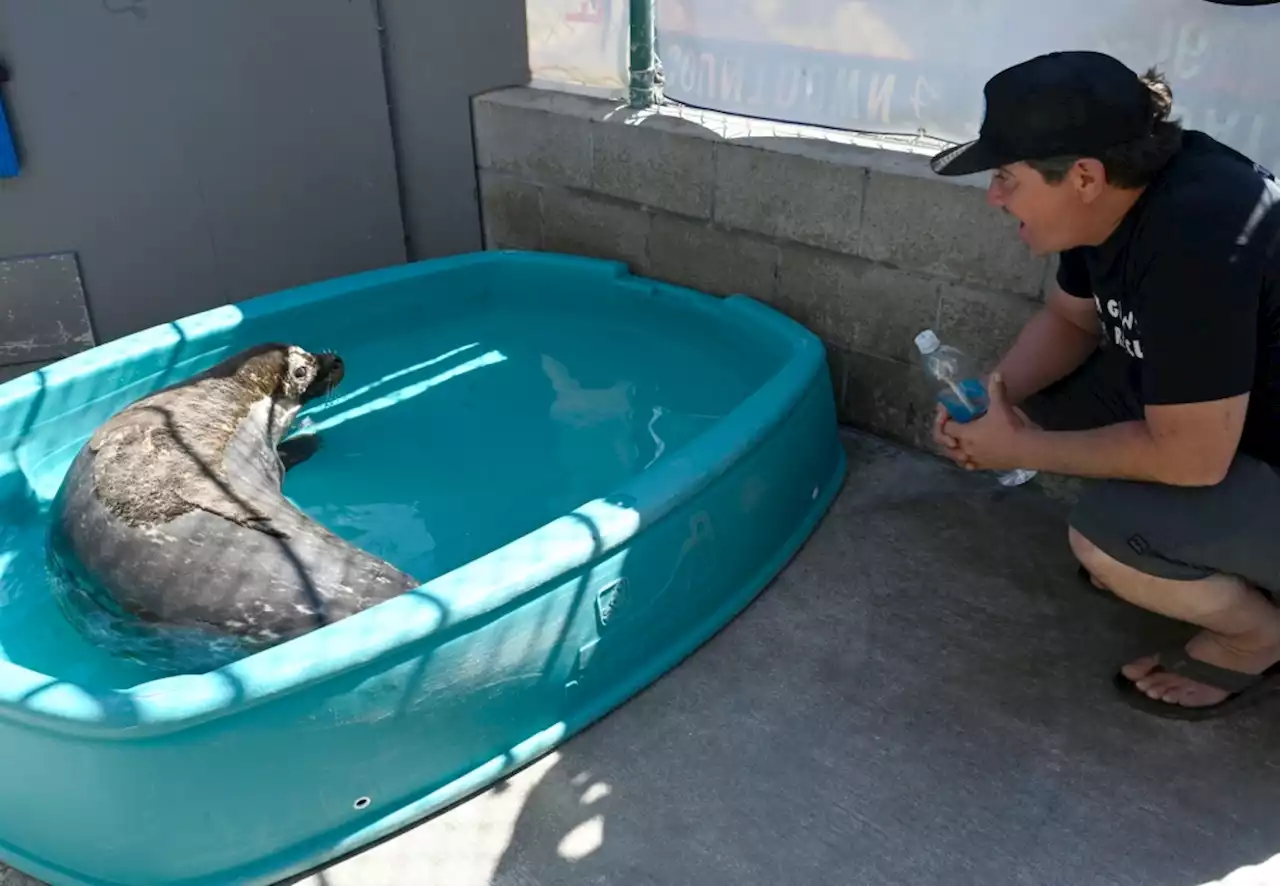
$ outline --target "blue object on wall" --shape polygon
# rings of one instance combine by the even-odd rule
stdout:
[[[16,149],[5,112],[3,98],[0,96],[0,178],[13,177],[17,175],[20,170]],[[6,83],[9,78],[7,70],[0,65],[0,84]]]

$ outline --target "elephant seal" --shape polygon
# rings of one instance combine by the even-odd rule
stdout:
[[[131,403],[100,426],[80,450],[55,497],[50,527],[52,555],[75,588],[72,608],[79,629],[92,621],[99,636],[107,623],[120,634],[141,623],[154,640],[157,629],[175,629],[216,641],[221,637],[245,652],[265,648],[353,614],[420,585],[413,577],[342,539],[300,511],[283,494],[282,440],[304,404],[331,391],[342,379],[345,367],[337,355],[311,353],[293,345],[270,343],[243,350],[196,376]],[[120,651],[141,661],[147,650],[125,644]]]

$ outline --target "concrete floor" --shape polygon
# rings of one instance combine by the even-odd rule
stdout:
[[[1108,679],[1118,663],[1182,629],[1091,592],[1078,582],[1065,542],[1064,507],[1033,488],[1005,491],[988,476],[967,475],[933,458],[850,433],[848,483],[829,516],[796,560],[748,611],[670,675],[558,751],[491,790],[380,846],[299,882],[308,886],[623,886],[870,884],[1021,884],[1187,886],[1280,882],[1280,862],[1262,865],[1280,850],[1280,701],[1224,721],[1187,725],[1146,717],[1114,701]],[[2,886],[30,883],[0,874]]]

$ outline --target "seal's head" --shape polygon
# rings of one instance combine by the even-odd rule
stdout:
[[[208,376],[228,380],[246,393],[248,401],[270,401],[272,437],[278,442],[304,404],[329,393],[341,382],[344,376],[344,363],[338,355],[331,352],[313,353],[295,345],[271,342],[252,347],[229,358],[209,371]]]
[[[233,380],[246,389],[260,396],[305,403],[332,390],[343,379],[344,367],[341,358],[332,353],[312,353],[293,344],[267,343],[246,350],[225,361],[217,374]]]

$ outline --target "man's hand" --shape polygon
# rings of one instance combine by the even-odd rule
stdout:
[[[989,405],[986,414],[964,425],[948,419],[942,422],[937,432],[943,439],[950,438],[955,441],[955,448],[948,450],[948,455],[969,470],[1009,470],[1022,467],[1022,446],[1027,425],[1019,413],[1008,401],[1002,376],[997,372],[991,376],[988,386]]]
[[[942,404],[938,404],[932,430],[933,441],[940,449],[944,455],[962,466],[972,468],[965,453],[959,446],[959,442],[947,428],[956,425]]]

